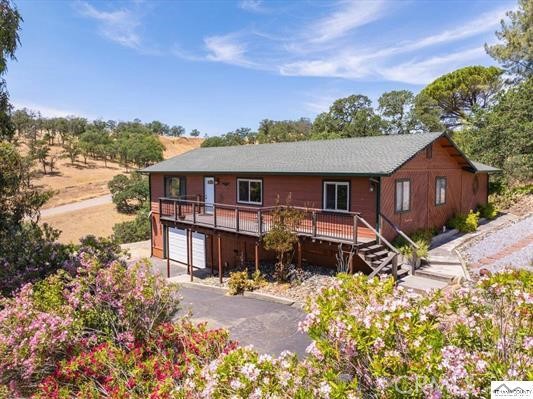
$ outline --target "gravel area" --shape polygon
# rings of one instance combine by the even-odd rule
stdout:
[[[474,240],[460,250],[467,260],[472,271],[476,274],[480,268],[486,268],[494,272],[496,272],[508,266],[533,269],[533,214],[515,222],[507,224],[485,234]]]
[[[526,218],[502,227],[499,229],[481,237],[473,242],[463,251],[466,255],[469,261],[476,262],[484,258],[497,254],[505,248],[512,245],[518,240],[533,234],[533,215]]]
[[[260,269],[263,277],[266,279],[267,283],[263,286],[253,292],[264,293],[284,297],[297,302],[305,303],[308,296],[315,294],[323,287],[330,285],[335,281],[336,270],[319,266],[305,266],[301,269],[297,269],[291,264],[290,283],[282,284],[277,283],[274,276],[274,264],[262,264]],[[218,277],[208,276],[201,278],[202,283],[220,287],[228,287],[228,282],[229,274],[225,273],[222,286],[219,282]]]
[[[523,268],[528,270],[533,271],[533,244],[531,244],[526,247],[519,251],[518,251],[495,262],[490,265],[492,269],[501,269],[506,266],[510,266]]]

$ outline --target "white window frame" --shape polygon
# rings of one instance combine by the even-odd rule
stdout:
[[[237,178],[237,202],[240,203],[245,204],[262,205],[263,197],[263,181],[260,179]],[[260,185],[260,198],[261,198],[259,202],[253,201],[250,200],[250,183],[259,183]],[[241,200],[240,195],[240,183],[243,182],[247,182],[248,184],[248,200]]]
[[[435,205],[438,205],[437,206],[446,204],[447,188],[447,178],[444,176],[437,176],[435,182]],[[440,183],[438,182],[445,182],[442,186],[438,184]],[[439,190],[441,187],[443,190]]]
[[[346,181],[323,181],[323,209],[327,211],[348,213],[350,209],[350,183]],[[337,204],[338,186],[347,186],[347,209],[338,209]],[[334,198],[335,208],[327,208],[327,188],[326,190],[327,185],[335,185],[335,200]]]
[[[395,205],[395,212],[398,213],[409,212],[411,209],[411,179],[397,179],[395,182],[395,199],[394,197]],[[407,207],[405,207],[406,203],[404,194],[406,193],[404,186],[406,183],[408,187],[407,194],[408,195],[407,202]],[[398,198],[399,194],[401,199],[400,203],[402,205],[398,208]],[[401,190],[398,190],[399,183],[401,187]]]

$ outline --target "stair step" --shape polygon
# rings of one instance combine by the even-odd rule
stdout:
[[[408,269],[400,268],[397,272],[398,279],[399,279],[407,275],[409,275],[409,271]]]
[[[442,281],[426,278],[421,276],[417,276],[409,275],[404,278],[397,284],[407,289],[409,289],[419,293],[423,293],[432,290],[445,288],[448,284]]]
[[[362,248],[358,251],[363,254],[366,254],[376,252],[384,248],[382,245],[378,244],[374,244],[374,245],[363,248]]]
[[[419,268],[421,269],[417,269],[415,274],[418,276],[421,276],[432,279],[445,282],[452,282],[455,277],[457,276],[453,275],[436,272],[431,270],[426,270],[423,268]]]
[[[389,254],[389,251],[385,250],[381,250],[383,251],[380,251],[366,255],[364,256],[369,260],[373,260],[385,257]]]

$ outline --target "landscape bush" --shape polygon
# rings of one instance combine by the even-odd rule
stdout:
[[[119,261],[103,264],[89,254],[79,254],[79,265],[75,277],[62,270],[35,284],[27,284],[12,298],[4,298],[0,304],[0,385],[8,385],[13,395],[31,391],[42,378],[52,372],[56,362],[68,355],[104,342],[110,342],[118,346],[128,347],[138,340],[147,339],[158,325],[168,321],[178,308],[179,300],[176,288],[151,272],[151,266],[146,262],[127,267]]]
[[[488,220],[492,220],[496,218],[498,214],[498,211],[496,207],[492,202],[489,202],[485,205],[478,205],[478,209],[480,216],[480,217],[484,218]]]
[[[264,285],[266,281],[259,271],[255,271],[250,278],[247,270],[239,271],[231,272],[228,281],[229,295],[237,295],[242,294],[246,291],[252,291]]]
[[[0,232],[0,295],[8,296],[27,283],[39,281],[62,267],[69,258],[72,248],[57,242],[60,232],[46,224],[41,226],[33,222],[25,222],[19,226]]]
[[[118,244],[129,243],[142,241],[150,239],[151,229],[149,209],[141,209],[137,214],[134,220],[117,223],[113,226],[112,240]]]
[[[183,398],[185,389],[184,384],[190,375],[198,374],[204,366],[224,353],[233,350],[237,344],[230,341],[226,330],[208,330],[205,324],[195,325],[184,319],[174,324],[166,323],[160,325],[154,330],[153,335],[142,341],[136,341],[127,348],[108,342],[103,343],[68,359],[62,360],[54,374],[44,379],[34,397],[35,399],[62,398],[101,398],[99,397],[140,399],[153,398]]]
[[[493,192],[489,196],[489,203],[492,203],[498,209],[508,209],[521,200],[527,196],[533,195],[533,184],[529,184],[515,187],[511,188],[500,184],[493,184]]]
[[[468,214],[462,214],[456,215],[449,220],[448,225],[449,227],[454,228],[461,232],[466,233],[472,232],[476,231],[478,227],[479,217],[480,213],[470,210]]]

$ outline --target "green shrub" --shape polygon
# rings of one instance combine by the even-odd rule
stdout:
[[[503,186],[497,186],[494,191],[489,197],[489,203],[493,203],[497,209],[508,209],[523,198],[529,195],[533,195],[533,184],[526,185],[512,188],[510,188]]]
[[[229,295],[235,295],[242,294],[248,289],[249,285],[248,272],[246,271],[240,271],[231,273],[228,281],[229,291]]]
[[[149,212],[146,210],[140,210],[134,220],[118,223],[113,226],[113,240],[119,244],[135,242],[147,240],[150,238],[150,223]]]
[[[495,219],[498,214],[498,210],[497,209],[493,203],[490,202],[485,205],[480,205],[479,204],[478,209],[480,216],[481,217],[490,220]]]
[[[267,282],[258,270],[253,273],[250,279],[246,270],[244,271],[231,272],[228,282],[229,290],[229,295],[235,295],[242,294],[246,291],[252,291],[262,286]]]
[[[448,225],[449,227],[454,228],[464,233],[473,232],[477,230],[479,218],[479,212],[473,212],[471,209],[468,214],[464,215],[456,215],[449,220]]]

